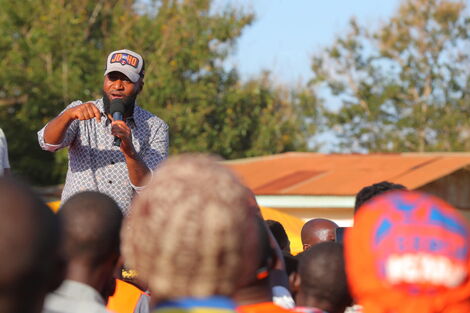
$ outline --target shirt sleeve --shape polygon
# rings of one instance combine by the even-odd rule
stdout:
[[[2,158],[3,168],[10,168],[10,165],[8,155],[8,148],[6,136],[4,135],[3,130],[0,129],[0,136],[3,143],[1,144],[0,145],[3,145],[4,149],[3,150],[3,156],[1,156]]]
[[[167,124],[162,121],[161,125],[158,129],[150,144],[150,150],[143,157],[146,164],[150,170],[154,170],[160,163],[168,157],[169,145],[169,128]]]
[[[169,128],[167,124],[162,121],[160,125],[152,138],[150,142],[150,146],[144,155],[141,156],[144,162],[150,170],[150,177],[147,181],[147,184],[153,179],[154,171],[160,163],[168,157],[169,143]],[[146,185],[142,186],[136,186],[131,183],[132,188],[138,193],[144,189]]]
[[[42,129],[38,131],[37,136],[38,134],[38,140],[40,147],[44,150],[53,152],[70,145],[76,137],[79,129],[79,120],[74,120],[69,126],[66,131],[64,138],[62,142],[58,144],[49,144],[44,141],[44,131],[48,124],[45,125]],[[75,101],[66,107],[59,115],[63,114],[67,110],[83,103],[80,101]]]

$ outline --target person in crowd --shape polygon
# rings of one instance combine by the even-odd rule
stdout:
[[[280,222],[272,220],[266,220],[266,223],[277,242],[281,250],[290,254],[290,242],[288,238],[287,234],[283,226]]]
[[[406,190],[407,188],[401,184],[397,184],[386,181],[382,181],[363,188],[356,194],[354,212],[356,212],[364,203],[368,201],[374,197],[386,192],[396,190]]]
[[[299,271],[298,280],[299,288],[296,297],[296,307],[295,311],[299,312],[316,313],[344,313],[346,308],[352,304],[352,299],[348,290],[343,253],[343,248],[341,244],[334,242],[323,242],[315,245],[306,251],[302,253],[299,263]]]
[[[312,219],[305,223],[301,231],[301,239],[304,251],[317,244],[321,242],[335,241],[336,235],[337,224],[330,220],[321,218],[315,218],[317,219]]]
[[[289,287],[290,293],[294,299],[298,290],[298,285],[295,283],[297,279],[298,273],[298,264],[303,252],[300,253],[294,256],[289,253],[284,253],[284,259],[286,266],[286,272],[288,277],[289,283]]]
[[[107,58],[102,94],[102,98],[89,102],[74,101],[38,132],[38,138],[41,148],[48,151],[55,151],[65,147],[69,148],[69,166],[61,199],[62,204],[75,193],[86,190],[98,191],[109,195],[117,202],[124,214],[126,214],[134,194],[144,188],[144,177],[153,171],[161,161],[167,157],[169,140],[167,124],[159,118],[137,105],[135,100],[143,89],[145,69],[144,59],[136,52],[127,49],[111,52]],[[123,116],[112,116],[117,111]]]
[[[116,202],[107,195],[94,191],[85,191],[74,195],[67,200],[59,211],[58,216],[63,226],[63,251],[66,261],[66,278],[59,288],[47,296],[44,306],[44,313],[66,312],[107,312],[105,305],[109,296],[114,293],[114,279],[113,275],[120,256],[120,233],[123,216]]]
[[[240,284],[233,297],[238,306],[237,309],[238,313],[279,312],[290,312],[289,310],[277,305],[273,301],[273,296],[271,286],[268,278],[270,271],[275,263],[276,255],[270,244],[268,231],[263,220],[257,216],[256,221],[255,230],[245,233],[245,247],[243,259],[243,268],[246,275],[244,280]]]
[[[390,312],[401,313],[459,313],[470,312],[470,226],[467,221],[459,212],[446,202],[434,196],[419,192],[393,191],[378,196],[364,204],[355,216],[355,225],[345,233],[345,251],[346,269],[351,292],[356,302],[362,306],[365,313],[386,313]]]
[[[153,312],[234,312],[236,304],[229,298],[245,275],[242,269],[242,259],[245,241],[245,233],[253,229],[254,221],[254,212],[249,201],[249,193],[231,171],[220,163],[218,158],[196,154],[184,154],[167,159],[159,168],[158,173],[143,192],[135,199],[122,231],[122,250],[125,263],[137,270],[140,276],[147,280],[152,299]]]
[[[284,260],[283,253],[276,240],[276,239],[266,224],[264,224],[269,236],[270,245],[276,255],[275,262],[269,273],[269,279],[272,290],[273,298],[274,303],[285,308],[292,308],[296,305],[289,290],[289,279],[286,270],[286,266]],[[248,187],[247,190],[249,197],[250,209],[259,217],[263,219],[260,208],[257,203],[255,194]]]
[[[60,256],[59,248],[61,233],[58,219],[40,198],[26,185],[10,177],[0,177],[0,213],[2,217],[0,221],[0,253],[2,257],[2,264],[0,268],[0,312],[5,313],[36,313],[41,312],[45,295],[59,286],[63,279],[63,261]]]
[[[0,176],[9,176],[10,174],[10,166],[8,154],[8,149],[7,140],[5,135],[2,129],[0,127]]]
[[[117,313],[148,313],[149,311],[150,296],[148,292],[144,291],[141,285],[136,285],[135,283],[128,280],[120,279],[116,279],[116,286],[114,294],[108,298],[108,302],[106,307],[110,312]],[[121,276],[120,274],[115,276]]]

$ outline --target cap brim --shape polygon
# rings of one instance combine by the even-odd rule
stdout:
[[[112,72],[119,72],[123,74],[127,77],[134,83],[135,83],[140,79],[140,75],[129,69],[119,64],[115,64],[117,65],[110,65],[106,70],[104,74],[104,76]]]

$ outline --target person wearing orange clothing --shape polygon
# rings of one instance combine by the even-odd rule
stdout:
[[[355,225],[345,233],[345,256],[347,277],[353,298],[362,306],[364,313],[466,313],[470,312],[470,224],[460,212],[444,201],[434,196],[420,192],[398,191],[391,191],[375,197],[360,207],[355,216]]]
[[[114,295],[109,298],[107,305],[107,309],[112,312],[117,313],[148,313],[149,311],[150,296],[148,294],[137,287],[130,283],[120,279],[116,279],[116,287]]]
[[[270,245],[266,226],[261,218],[256,217],[257,224],[256,231],[246,233],[242,275],[243,279],[240,283],[241,286],[236,291],[233,298],[237,304],[237,313],[277,313],[292,312],[273,303],[272,298],[272,292],[269,282],[269,272],[275,262],[276,255]]]

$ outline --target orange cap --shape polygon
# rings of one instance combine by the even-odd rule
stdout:
[[[345,233],[345,254],[347,275],[353,296],[357,302],[363,306],[365,313],[432,313],[438,312],[453,313],[470,313],[470,280],[468,276],[470,270],[469,241],[470,228],[464,217],[456,210],[444,201],[433,196],[417,192],[397,191],[378,196],[360,208],[355,217],[355,225]]]

